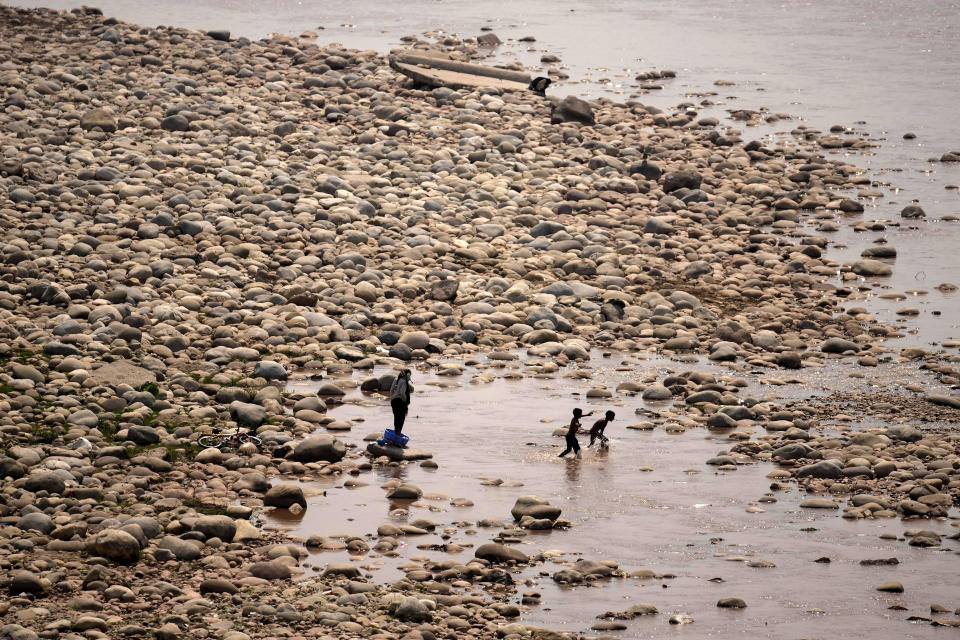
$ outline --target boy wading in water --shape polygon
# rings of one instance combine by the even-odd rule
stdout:
[[[581,426],[580,422],[580,418],[592,415],[592,411],[585,414],[578,408],[574,408],[573,415],[568,430],[565,436],[567,448],[557,457],[564,457],[573,450],[577,458],[581,458],[580,446],[576,436]]]
[[[390,400],[394,421],[394,430],[395,434],[400,435],[402,431],[410,402],[410,397],[414,390],[413,386],[410,382],[410,377],[411,373],[409,369],[403,369],[396,377],[391,387],[390,394]]]
[[[608,439],[604,434],[605,428],[609,422],[613,421],[615,417],[615,413],[609,410],[605,412],[604,417],[596,421],[592,426],[590,432],[590,440],[588,447],[592,446],[595,441],[599,440],[599,447],[607,447]]]

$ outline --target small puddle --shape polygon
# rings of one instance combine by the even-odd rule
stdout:
[[[371,543],[379,524],[427,518],[439,526],[429,535],[403,537],[394,558],[373,552],[352,559],[347,551],[313,552],[307,562],[320,568],[330,562],[357,561],[375,581],[387,584],[403,576],[400,566],[414,557],[467,562],[474,556],[471,546],[456,555],[437,550],[445,543],[484,544],[500,530],[476,526],[481,519],[511,520],[510,509],[518,496],[533,493],[546,497],[577,525],[567,531],[527,534],[520,547],[530,554],[549,549],[564,550],[566,559],[615,560],[626,572],[642,569],[675,576],[667,579],[618,579],[573,588],[559,587],[549,576],[561,566],[550,562],[524,570],[515,580],[531,579],[530,586],[518,584],[518,592],[539,591],[543,604],[524,612],[522,622],[571,631],[587,631],[600,613],[626,609],[638,602],[652,602],[662,614],[627,621],[627,631],[602,632],[632,638],[655,637],[667,632],[686,637],[736,638],[759,633],[782,637],[941,637],[945,630],[904,622],[909,615],[928,615],[931,602],[960,608],[960,587],[956,580],[956,541],[944,540],[945,550],[916,549],[901,540],[880,540],[880,533],[902,534],[908,528],[930,528],[949,534],[957,531],[948,521],[844,520],[834,511],[798,508],[806,495],[794,489],[771,493],[776,502],[757,502],[768,492],[771,463],[744,465],[725,473],[703,463],[732,444],[727,430],[689,429],[683,433],[666,432],[659,417],[652,431],[631,430],[625,427],[671,410],[672,403],[652,403],[619,394],[602,402],[584,398],[585,391],[601,382],[612,391],[620,382],[693,369],[747,380],[739,395],[800,400],[840,389],[869,389],[892,380],[930,384],[914,367],[883,365],[873,378],[850,378],[848,367],[828,361],[823,367],[788,373],[804,378],[805,384],[782,384],[785,372],[740,370],[695,358],[687,362],[629,354],[603,358],[596,352],[589,370],[592,381],[566,377],[503,377],[523,370],[523,360],[484,370],[498,376],[488,383],[470,384],[477,371],[467,367],[459,377],[437,376],[431,371],[414,371],[415,395],[406,429],[415,447],[431,451],[440,468],[430,469],[412,463],[306,484],[314,494],[305,513],[293,519],[285,512],[270,513],[267,522],[301,536],[366,536]],[[556,459],[563,440],[551,432],[563,426],[575,405],[597,412],[613,407],[618,417],[606,431],[612,442],[607,450],[584,449],[582,460]],[[336,433],[349,444],[364,448],[363,437],[391,425],[387,400],[354,390],[329,413],[338,420],[355,421],[352,431]],[[388,501],[379,485],[394,478],[420,486],[426,496],[415,504]],[[902,594],[881,594],[874,587],[885,580],[900,580],[907,590]],[[749,607],[739,610],[718,609],[715,602],[724,597],[743,597]],[[287,384],[290,392],[315,390],[323,382],[297,379]],[[861,567],[859,560],[898,557],[899,566]],[[689,613],[696,622],[678,627],[666,623],[672,613]],[[454,498],[469,498],[473,506],[452,506]],[[768,561],[776,567],[749,567],[747,561]],[[389,371],[354,372],[355,380]],[[485,478],[503,479],[501,486],[482,485]],[[347,489],[345,481],[367,484]],[[898,604],[910,611],[888,610]]]

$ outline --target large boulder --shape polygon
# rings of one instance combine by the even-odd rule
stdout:
[[[668,173],[663,177],[663,192],[668,193],[682,188],[693,189],[698,189],[702,182],[702,177],[698,172],[690,170],[681,170]]]
[[[254,377],[260,377],[269,380],[286,380],[289,374],[285,368],[281,364],[274,361],[265,360],[259,362],[255,365],[253,373]]]
[[[81,118],[80,123],[81,128],[87,131],[97,128],[106,133],[111,133],[117,131],[117,120],[115,116],[103,108],[95,108],[85,113]]]
[[[123,525],[134,524],[139,526],[143,534],[149,539],[158,537],[163,532],[156,518],[149,516],[136,516],[123,521]]]
[[[158,547],[166,550],[172,553],[177,560],[182,561],[192,561],[198,559],[203,553],[197,543],[173,536],[166,536],[158,542]]]
[[[291,578],[292,574],[291,567],[277,560],[272,561],[256,563],[250,567],[250,573],[255,577],[267,580],[282,580]]]
[[[400,620],[411,622],[428,622],[432,619],[432,615],[428,607],[416,597],[408,596],[403,599],[396,608],[393,615]]]
[[[27,478],[24,484],[24,489],[31,492],[46,491],[51,494],[62,494],[66,487],[66,483],[57,473],[51,472],[38,471],[30,474]]]
[[[430,339],[428,334],[423,331],[413,331],[402,334],[399,340],[399,344],[405,345],[413,349],[426,349]]]
[[[854,263],[852,267],[853,272],[858,275],[867,276],[886,276],[891,275],[892,269],[886,264],[878,260],[868,258],[864,258]]]
[[[923,434],[917,428],[911,425],[894,425],[886,429],[885,435],[892,440],[896,441],[911,442],[916,442],[923,438]]]
[[[280,508],[288,508],[294,504],[298,504],[305,508],[307,505],[302,489],[297,485],[291,484],[280,484],[270,488],[264,497],[264,505]]]
[[[407,461],[424,460],[432,458],[433,454],[423,450],[412,448],[403,448],[387,444],[381,445],[376,442],[370,442],[366,449],[367,453],[374,458],[386,457],[393,461]]]
[[[230,517],[223,515],[209,515],[198,518],[193,526],[193,530],[202,533],[207,539],[214,538],[218,538],[225,542],[232,542],[237,529],[235,521]]]
[[[57,527],[51,517],[44,513],[39,512],[30,513],[22,517],[16,522],[16,527],[24,531],[34,530],[39,531],[44,535],[49,534]]]
[[[511,515],[518,521],[525,516],[529,516],[535,519],[548,519],[552,521],[556,520],[561,514],[561,508],[550,505],[546,499],[535,495],[525,495],[517,498],[514,506],[511,510]]]
[[[800,443],[792,443],[780,447],[772,451],[772,457],[786,460],[792,460],[809,457],[813,449],[807,445]]]
[[[121,563],[132,563],[138,561],[141,548],[140,544],[136,538],[128,532],[117,529],[107,529],[98,533],[90,546],[89,551],[99,556]]]
[[[155,428],[149,426],[139,425],[129,427],[127,431],[127,439],[140,446],[149,446],[160,442],[160,437]]]
[[[344,443],[337,438],[326,433],[309,437],[296,445],[293,454],[293,459],[300,462],[316,462],[320,461],[331,462],[338,462],[345,456],[346,450]]]
[[[842,467],[838,462],[831,460],[825,460],[805,466],[799,468],[796,472],[798,478],[806,477],[835,479],[842,477]]]
[[[511,562],[524,563],[528,562],[530,558],[522,551],[497,543],[488,543],[482,545],[475,550],[475,557],[486,560],[493,563],[504,563]]]
[[[565,98],[554,106],[551,115],[551,123],[556,124],[567,122],[576,122],[586,125],[595,125],[595,117],[589,103],[572,95]]]
[[[454,279],[448,279],[437,281],[432,283],[430,288],[429,295],[431,299],[448,302],[452,301],[456,298],[460,282]]]
[[[833,337],[828,339],[822,344],[821,349],[824,353],[835,353],[839,354],[849,351],[858,352],[860,349],[858,345],[852,341],[837,337]]]
[[[9,585],[9,591],[11,595],[16,596],[22,593],[33,594],[43,593],[46,589],[44,582],[39,576],[29,571],[17,571],[11,577]],[[9,636],[0,635],[0,637],[13,637]]]
[[[9,457],[0,455],[0,479],[8,477],[14,479],[22,478],[25,475],[27,470],[25,466],[19,462]]]
[[[236,400],[232,402],[229,406],[230,415],[240,426],[254,428],[261,426],[266,418],[266,409],[261,406]]]
[[[390,499],[400,500],[404,499],[415,500],[420,498],[423,494],[422,490],[418,487],[409,483],[403,483],[390,490],[386,497]]]

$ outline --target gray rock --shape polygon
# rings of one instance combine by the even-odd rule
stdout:
[[[886,264],[878,260],[866,258],[855,262],[852,267],[853,272],[859,275],[868,276],[887,276],[892,274],[892,269]]]
[[[672,392],[666,387],[661,384],[652,384],[644,389],[641,395],[642,400],[659,401],[672,399]]]
[[[157,537],[163,532],[156,518],[148,516],[135,516],[124,521],[124,525],[131,524],[139,526],[144,535],[149,539],[152,539]]]
[[[270,486],[264,474],[260,472],[250,472],[245,474],[234,484],[233,489],[238,492],[244,490],[256,493],[264,493],[268,491]]]
[[[199,547],[193,542],[173,536],[165,536],[156,544],[160,549],[164,549],[171,552],[176,559],[180,561],[192,561],[201,557],[202,553]]]
[[[307,438],[296,445],[293,454],[293,459],[300,462],[315,462],[319,461],[332,462],[338,462],[345,456],[346,448],[343,442],[333,436],[326,434],[321,434]]]
[[[43,582],[39,576],[29,571],[17,571],[12,575],[9,586],[9,590],[10,594],[15,596],[22,593],[31,594],[39,594],[45,592],[45,587]]]
[[[99,422],[98,416],[91,411],[86,409],[84,409],[70,414],[67,419],[67,424],[83,426],[88,428],[92,428],[97,426]]]
[[[529,230],[529,234],[534,238],[547,236],[551,236],[557,232],[565,230],[565,226],[557,222],[551,221],[541,221],[535,225]],[[562,294],[553,294],[557,296]],[[546,293],[554,293],[549,291]]]
[[[138,425],[127,428],[127,439],[140,446],[147,446],[159,443],[161,438],[155,428],[148,426]]]
[[[843,353],[849,351],[858,352],[860,349],[858,345],[852,341],[837,337],[831,337],[824,342],[821,346],[821,350],[825,353]]]
[[[551,123],[556,124],[567,122],[577,122],[584,125],[595,125],[595,118],[590,104],[581,99],[571,95],[565,98],[553,107],[551,118]]]
[[[285,580],[291,578],[292,574],[291,568],[287,565],[275,560],[274,561],[255,563],[250,568],[250,573],[255,577],[267,580]]]
[[[51,494],[62,494],[66,487],[65,481],[57,473],[41,471],[31,472],[24,482],[24,488],[31,492],[46,491]]]
[[[399,500],[403,499],[410,500],[415,500],[420,498],[423,494],[422,490],[414,485],[409,483],[402,483],[388,492],[387,497],[389,499]]]
[[[140,544],[134,536],[127,532],[116,529],[106,529],[96,535],[91,546],[92,552],[99,556],[122,563],[132,563],[138,561],[141,548]]]
[[[298,504],[306,509],[307,504],[302,490],[298,485],[290,484],[280,484],[270,488],[264,497],[264,505],[280,508],[288,508],[294,504]]]
[[[258,405],[237,401],[233,401],[229,406],[230,415],[240,426],[254,428],[261,426],[266,418],[266,409]]]
[[[415,597],[409,596],[403,599],[397,607],[394,613],[395,617],[401,620],[409,622],[427,622],[433,619],[430,611],[425,604]]]
[[[189,121],[184,116],[177,114],[165,117],[161,122],[161,128],[167,131],[181,132],[189,130]]]
[[[25,475],[27,470],[25,466],[19,462],[9,457],[0,455],[0,478],[4,478],[8,477],[14,479],[22,478]]]
[[[102,594],[105,601],[118,600],[122,602],[132,602],[136,600],[136,595],[132,590],[125,586],[121,585],[113,585],[104,590]]]
[[[510,562],[525,563],[529,561],[529,557],[522,551],[497,543],[489,543],[479,546],[475,551],[475,557],[487,560],[493,563],[505,563]]]
[[[17,522],[16,526],[23,531],[34,530],[39,531],[44,534],[49,534],[57,527],[52,519],[44,513],[40,512],[34,512],[21,517]]]
[[[819,462],[804,466],[799,468],[796,472],[797,477],[809,477],[835,479],[842,476],[842,468],[839,463],[832,460],[824,460]]]
[[[909,425],[896,425],[886,428],[885,435],[894,441],[915,442],[923,438],[923,434],[916,427]]]
[[[722,396],[718,391],[712,390],[706,390],[693,393],[686,397],[686,404],[702,404],[706,403],[719,404],[721,400]]]
[[[644,226],[644,233],[671,235],[676,231],[673,225],[669,222],[667,218],[654,216],[649,218],[648,218]]]
[[[111,133],[117,131],[117,119],[110,113],[104,109],[100,108],[95,108],[85,113],[81,118],[80,123],[81,128],[87,131],[97,128],[101,129],[104,133]]]
[[[231,581],[221,578],[207,578],[200,583],[199,592],[202,594],[212,593],[217,594],[223,593],[230,594],[235,594],[240,591]]]
[[[34,367],[33,366],[16,363],[13,363],[10,367],[13,379],[24,379],[31,380],[39,384],[43,383],[45,379],[44,374]]]
[[[321,577],[334,576],[342,576],[350,578],[359,578],[361,575],[360,571],[355,565],[348,563],[329,563],[321,575]]]
[[[666,194],[682,188],[691,189],[699,189],[702,182],[702,177],[698,172],[690,170],[681,170],[668,173],[663,177],[663,189]]]
[[[460,282],[454,279],[449,279],[434,282],[430,285],[429,298],[436,300],[450,302],[456,298]]]
[[[561,515],[561,508],[550,505],[546,499],[536,495],[525,495],[517,498],[515,504],[511,510],[511,514],[515,520],[519,520],[525,516],[529,516],[535,519],[546,519],[554,521]]]
[[[193,530],[202,533],[207,539],[214,538],[218,538],[225,542],[232,542],[237,529],[235,521],[230,517],[223,515],[208,515],[198,518],[193,525]]]
[[[906,205],[901,211],[901,217],[909,219],[914,219],[926,217],[926,214],[922,207],[918,205]]]
[[[937,394],[930,394],[924,397],[929,402],[936,405],[954,408],[955,409],[960,409],[960,397]]]
[[[727,598],[723,598],[718,601],[716,606],[720,608],[735,608],[740,609],[748,607],[743,599],[734,597],[729,597]]]
[[[289,374],[285,368],[280,364],[274,361],[265,360],[256,363],[253,373],[254,377],[260,377],[269,380],[286,380]]]
[[[800,443],[792,443],[779,447],[771,452],[773,457],[785,460],[792,460],[809,457],[813,450],[807,445]]]

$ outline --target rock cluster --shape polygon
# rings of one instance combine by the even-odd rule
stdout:
[[[511,545],[532,530],[568,526],[542,497],[524,496],[511,511],[518,525],[477,546],[470,561],[421,562],[394,585],[375,586],[354,563],[313,567],[329,590],[289,582],[309,569],[305,547],[251,519],[261,508],[303,512],[315,496],[292,478],[332,477],[430,457],[431,453],[370,444],[365,457],[334,435],[353,426],[325,415],[351,387],[326,380],[316,393],[287,392],[280,385],[300,369],[350,373],[386,361],[427,361],[486,352],[491,361],[508,362],[523,348],[548,372],[591,358],[591,348],[705,354],[711,361],[792,370],[855,354],[864,364],[881,353],[877,340],[897,332],[860,309],[841,310],[846,281],[889,274],[890,251],[841,264],[823,254],[837,219],[864,211],[844,190],[861,183],[857,168],[830,152],[838,138],[798,127],[793,141],[744,142],[739,130],[699,116],[691,103],[666,111],[634,102],[548,100],[533,94],[410,88],[379,55],[280,36],[255,43],[227,32],[130,26],[87,8],[61,12],[0,7],[0,433],[0,535],[5,638],[154,636],[168,640],[215,628],[222,640],[336,634],[340,637],[553,637],[552,632],[517,623],[513,567],[543,560]],[[748,420],[764,426],[770,439],[742,438],[711,462],[720,471],[752,459],[778,460],[812,491],[851,496],[847,517],[941,515],[957,497],[958,439],[902,426],[864,434],[823,437],[810,433],[814,416],[737,396],[743,381],[687,373],[628,389],[653,402],[681,400],[705,427],[738,428]],[[400,536],[424,535],[435,523],[382,524],[375,538],[310,538],[308,547],[394,553]],[[616,564],[579,561],[553,576],[568,585],[612,576]],[[260,438],[224,451],[199,444],[212,431]],[[397,482],[384,497],[399,506],[424,497],[419,487]],[[940,544],[938,532],[919,528],[908,537],[916,547]],[[938,394],[926,404],[955,416],[957,398]],[[450,39],[442,44],[455,56],[470,57],[475,46]],[[364,394],[389,390],[389,377],[364,380]],[[654,614],[654,605],[637,605],[610,618]],[[452,591],[476,583],[495,600]],[[445,362],[442,375],[461,375],[462,366]]]

